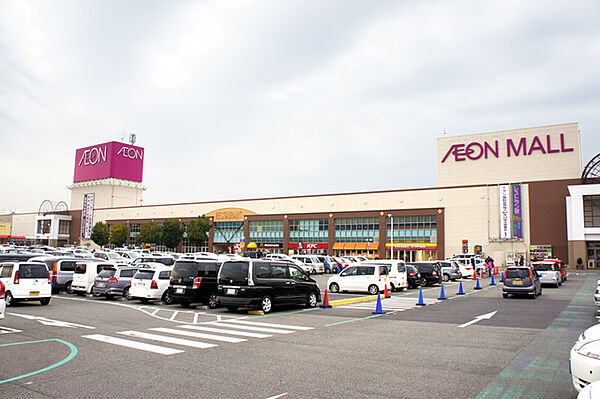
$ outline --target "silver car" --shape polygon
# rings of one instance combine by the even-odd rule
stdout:
[[[545,262],[533,262],[532,265],[537,272],[540,277],[540,282],[543,284],[547,284],[556,286],[557,288],[562,285],[562,281],[561,274],[557,266],[554,262]]]

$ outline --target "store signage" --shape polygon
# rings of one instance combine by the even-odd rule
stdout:
[[[259,248],[270,249],[275,249],[282,248],[282,244],[280,243],[260,243],[259,246]]]
[[[87,193],[89,194],[84,194],[83,201],[82,220],[81,237],[85,239],[90,239],[93,226],[93,220],[94,198],[95,197],[94,193]]]
[[[521,198],[521,184],[511,184],[512,200],[512,237],[517,238],[523,238],[522,227],[522,221]]]
[[[393,243],[393,250],[437,250],[437,243]],[[392,244],[388,243],[387,242],[386,247],[388,249],[392,248]]]
[[[464,254],[468,253],[468,240],[462,240],[462,251]]]
[[[208,217],[212,217],[215,222],[225,222],[240,221],[244,221],[245,216],[250,215],[255,215],[256,213],[252,211],[246,209],[240,208],[221,208],[204,215]]]
[[[73,181],[77,182],[107,178],[116,178],[141,182],[143,174],[143,169],[144,149],[139,147],[113,141],[89,147],[77,149],[75,162],[74,177]]]
[[[296,248],[303,249],[327,249],[328,247],[328,243],[289,243],[288,245],[288,249],[298,249]]]
[[[499,188],[500,229],[500,239],[509,239],[511,236],[511,223],[510,216],[511,212],[510,207],[510,185],[500,185]]]
[[[444,163],[448,159],[456,161],[477,160],[483,158],[485,159],[492,158],[528,156],[535,154],[548,154],[568,152],[574,151],[574,148],[566,146],[565,141],[564,134],[560,133],[559,143],[555,140],[553,141],[551,135],[541,136],[535,136],[530,140],[526,137],[521,137],[518,141],[507,137],[506,141],[497,140],[490,142],[486,141],[482,142],[474,141],[467,144],[453,144],[447,152],[441,162]]]

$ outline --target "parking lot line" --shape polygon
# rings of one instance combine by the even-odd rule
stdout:
[[[246,341],[248,339],[230,337],[208,334],[179,330],[168,328],[151,328],[148,330],[154,331],[172,334],[204,339],[233,343],[238,343]]]
[[[117,333],[119,334],[139,338],[174,344],[179,345],[186,346],[203,349],[219,346],[216,344],[207,343],[203,342],[171,337],[148,333],[136,331],[122,331]]]
[[[231,325],[230,320],[225,320],[220,322],[209,322],[205,324],[215,325],[223,327],[234,328],[246,330],[264,332],[268,333],[285,334],[290,334],[296,332],[292,330],[278,329],[248,326],[232,324]]]
[[[253,338],[265,338],[272,337],[272,335],[251,332],[245,331],[237,331],[218,328],[206,327],[202,326],[190,325],[180,325],[179,328],[189,329],[191,330],[211,332],[225,334],[250,337]]]
[[[185,352],[181,350],[161,346],[144,343],[120,338],[99,334],[94,334],[90,335],[85,335],[82,337],[102,342],[125,347],[132,349],[136,349],[160,354],[165,355],[171,355]]]

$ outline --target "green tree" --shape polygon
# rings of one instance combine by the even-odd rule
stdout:
[[[178,219],[167,219],[163,224],[163,228],[162,241],[165,246],[170,249],[175,249],[179,244],[183,238],[184,229],[181,223]]]
[[[125,225],[121,224],[115,224],[111,225],[110,232],[110,243],[118,247],[120,247],[126,243],[128,234],[128,229]]]
[[[149,221],[144,223],[140,225],[140,231],[136,239],[140,243],[157,244],[160,242],[162,233],[162,226],[153,221]]]
[[[204,246],[208,240],[208,233],[212,227],[209,221],[210,220],[203,215],[197,218],[190,221],[187,227],[187,239],[191,245],[200,246]]]
[[[101,222],[97,222],[94,226],[92,230],[90,238],[95,243],[101,247],[105,245],[109,242],[109,234],[108,227],[105,223]]]

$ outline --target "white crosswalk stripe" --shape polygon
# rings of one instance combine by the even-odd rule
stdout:
[[[93,334],[91,335],[85,335],[82,337],[94,340],[107,343],[121,346],[133,349],[136,349],[160,354],[165,355],[171,355],[179,353],[183,353],[185,351],[166,347],[149,344],[136,341],[119,338],[100,334]]]
[[[314,329],[314,327],[289,325],[272,323],[265,323],[247,320],[234,319],[225,321],[205,323],[201,325],[179,325],[174,328],[157,327],[147,329],[151,332],[129,330],[116,332],[118,334],[137,339],[151,341],[156,341],[177,346],[189,347],[199,349],[206,349],[220,346],[213,341],[228,343],[238,343],[245,342],[252,338],[259,339],[272,337],[272,334],[287,334]],[[165,355],[170,355],[186,352],[183,350],[157,345],[130,339],[125,339],[101,334],[83,335],[85,338],[113,345]]]
[[[202,349],[214,347],[219,346],[216,344],[212,344],[203,342],[171,337],[148,333],[135,331],[122,331],[117,333],[128,336],[145,339],[152,340],[184,346],[188,346]]]
[[[401,311],[417,307],[417,298],[407,297],[391,297],[393,298],[381,299],[383,311]],[[373,310],[375,306],[371,303],[361,303],[359,304],[355,304],[340,306],[341,308],[358,309],[366,309]],[[424,303],[428,305],[439,302],[439,300],[431,298],[424,298]]]

